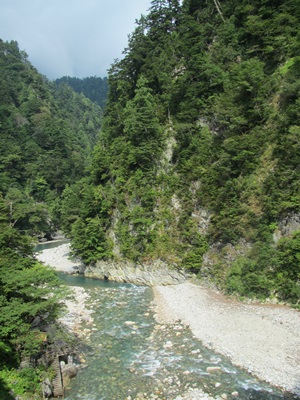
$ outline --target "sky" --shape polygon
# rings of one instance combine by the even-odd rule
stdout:
[[[19,44],[19,48],[27,53],[30,61],[40,72],[51,80],[64,76],[86,77],[91,76],[107,77],[107,70],[115,60],[123,57],[122,52],[128,43],[128,35],[134,31],[135,26],[135,20],[140,18],[141,14],[146,15],[152,0],[0,0],[0,39],[7,41],[16,40]]]

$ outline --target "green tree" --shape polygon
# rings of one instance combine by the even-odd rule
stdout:
[[[152,166],[154,161],[158,156],[160,152],[160,144],[162,140],[161,135],[161,131],[157,114],[157,109],[154,97],[147,85],[147,80],[142,76],[137,83],[137,87],[134,98],[128,101],[124,113],[125,117],[124,122],[124,132],[127,136],[132,147],[131,151],[129,153],[129,160],[132,165],[137,165],[142,168],[148,168]]]
[[[298,232],[291,237],[281,239],[278,244],[278,257],[279,261],[276,270],[276,277],[278,288],[278,292],[279,296],[283,299],[299,305],[300,301],[300,233]]]
[[[299,174],[299,105],[299,8],[296,0],[286,1],[191,0],[179,1],[153,0],[148,14],[140,18],[125,50],[123,59],[115,62],[108,73],[109,91],[103,126],[94,152],[90,180],[75,186],[67,173],[74,164],[75,157],[61,166],[56,176],[42,174],[52,192],[62,190],[66,182],[70,185],[63,194],[61,213],[68,229],[73,235],[74,250],[92,262],[98,257],[123,257],[140,261],[158,257],[209,277],[221,287],[242,295],[262,297],[277,295],[296,303],[297,277],[284,262],[284,253],[291,255],[291,265],[295,265],[297,240],[276,246],[273,240],[274,228],[283,220],[300,212]],[[95,114],[86,113],[90,106],[87,100],[82,101],[62,85],[59,92],[60,105],[68,104],[63,117],[76,113],[81,116],[77,129],[76,122],[63,128],[67,145],[51,149],[58,160],[83,148],[88,151],[87,141],[78,139],[86,132],[90,134],[99,126]],[[31,124],[38,122],[45,131],[41,134],[62,140],[56,125],[53,132],[47,121],[49,117],[39,99],[33,99],[32,92],[25,117]],[[1,181],[6,184],[13,178],[15,184],[22,184],[23,168],[14,169],[14,159],[20,167],[23,162],[22,147],[17,140],[11,148],[15,150],[16,157],[6,154]],[[212,265],[202,270],[202,257],[211,245]],[[14,121],[8,116],[5,123],[7,132],[13,132]],[[11,104],[0,110],[6,116],[12,115]],[[29,125],[18,116],[18,123],[25,131]],[[3,97],[10,96],[10,88],[3,84]],[[244,253],[247,246],[253,248],[233,262],[238,252]],[[74,149],[72,131],[81,132],[76,137]],[[19,59],[15,67],[22,71]],[[38,109],[41,115],[32,118]]]
[[[40,349],[41,339],[37,332],[32,330],[31,325],[34,319],[38,317],[46,323],[50,323],[57,317],[62,306],[59,302],[62,296],[62,293],[58,279],[54,272],[37,262],[34,257],[32,251],[31,238],[22,234],[12,226],[11,219],[11,211],[9,207],[1,197],[0,199],[0,302],[0,350],[1,356],[5,359],[12,357],[17,353],[21,354],[25,353],[32,355]]]

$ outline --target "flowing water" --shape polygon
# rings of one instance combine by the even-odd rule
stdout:
[[[244,371],[233,366],[228,359],[207,349],[194,337],[189,329],[179,323],[172,326],[163,326],[156,324],[151,307],[152,291],[147,287],[101,281],[79,277],[64,276],[64,280],[69,284],[84,287],[90,295],[90,305],[94,312],[94,322],[91,328],[91,335],[83,351],[83,356],[88,366],[86,369],[81,370],[66,393],[66,399],[98,400],[102,399],[113,400],[144,398],[174,399],[192,387],[200,388],[214,396],[226,394],[232,399],[231,393],[239,392],[238,399],[288,399],[281,392],[259,381]],[[208,372],[211,367],[216,367],[214,371]]]
[[[34,249],[36,251],[34,252],[39,252],[45,249],[53,249],[65,243],[70,243],[70,240],[68,239],[58,239],[60,240],[55,240],[46,242],[42,242],[36,245]]]
[[[155,322],[151,306],[152,290],[146,287],[95,280],[78,276],[62,275],[61,278],[67,285],[84,287],[90,297],[88,307],[93,309],[93,324],[84,328],[90,329],[90,335],[82,347],[81,360],[85,366],[71,382],[70,386],[66,391],[66,400],[95,400],[158,399],[175,399],[191,388],[199,388],[213,396],[222,396],[226,398],[274,400],[281,399],[290,399],[294,398],[256,379],[246,372],[233,366],[228,359],[206,348],[193,335],[189,329],[179,323],[174,325],[159,325]]]

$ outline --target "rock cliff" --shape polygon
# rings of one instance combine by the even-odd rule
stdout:
[[[161,285],[169,285],[183,283],[187,277],[184,272],[172,269],[164,262],[160,260],[157,260],[151,263],[136,263],[128,261],[120,262],[115,262],[97,261],[94,266],[87,266],[84,273],[85,276],[100,279],[106,279],[116,281],[150,286]]]

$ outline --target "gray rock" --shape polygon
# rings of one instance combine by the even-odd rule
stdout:
[[[211,367],[207,367],[206,371],[209,373],[214,373],[223,371],[221,369],[221,367],[217,367],[213,366]]]
[[[38,327],[41,323],[42,320],[41,319],[38,315],[37,317],[35,317],[31,324],[31,328],[33,328]]]
[[[84,276],[101,279],[106,279],[114,281],[130,283],[149,286],[162,285],[170,285],[182,283],[187,279],[184,273],[170,268],[166,263],[160,260],[157,260],[151,263],[136,264],[130,261],[118,262],[114,262],[98,261],[95,266],[87,266],[84,273]]]
[[[274,232],[273,237],[275,243],[277,243],[280,238],[292,235],[295,232],[300,230],[300,214],[292,213],[291,213],[280,220],[278,224],[278,229]]]
[[[48,398],[50,398],[52,396],[53,388],[51,383],[49,379],[47,378],[43,381],[42,385],[43,397]]]
[[[31,358],[27,357],[23,359],[20,364],[20,369],[29,368],[31,367],[31,364],[30,359]]]
[[[64,382],[66,380],[68,380],[76,376],[78,371],[78,369],[76,365],[74,364],[68,365],[70,364],[65,364],[61,369]]]

